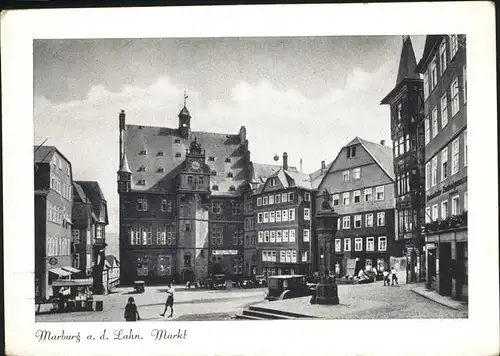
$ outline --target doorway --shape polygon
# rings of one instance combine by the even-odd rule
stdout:
[[[452,268],[451,243],[441,243],[439,246],[439,272],[440,276],[439,281],[440,286],[439,290],[439,294],[445,296],[451,296],[452,292]]]

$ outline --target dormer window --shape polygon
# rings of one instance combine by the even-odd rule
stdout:
[[[138,185],[145,185],[145,180],[142,179],[138,181],[137,184]]]
[[[354,146],[350,147],[347,147],[346,154],[347,154],[347,158],[354,157],[356,156],[356,147]]]
[[[139,150],[139,155],[146,155],[147,153],[147,151],[145,150],[141,150],[140,152]]]
[[[156,172],[159,173],[164,173],[164,168],[163,167],[159,167]]]
[[[164,156],[164,152],[163,151],[159,151],[158,153],[157,151],[157,156]]]
[[[176,158],[180,158],[181,157],[181,153],[177,152],[175,155]]]
[[[276,186],[276,178],[271,178],[270,181],[270,186],[272,187]]]
[[[211,156],[207,159],[210,161],[215,161],[215,157]]]
[[[234,173],[231,172],[227,173],[227,177],[230,178],[234,177],[233,176],[233,174]]]
[[[230,163],[231,161],[231,159],[230,158],[226,158],[225,161],[226,163]]]
[[[233,185],[229,187],[229,191],[235,191],[235,185],[234,187]]]
[[[212,188],[212,190],[217,191],[218,191],[218,185],[213,185]]]
[[[146,167],[143,165],[141,165],[138,170],[140,172],[145,172],[146,171]]]
[[[218,173],[214,170],[212,170],[211,173],[212,176],[216,176],[217,174]]]
[[[180,139],[176,139],[175,138],[174,143],[180,143]]]

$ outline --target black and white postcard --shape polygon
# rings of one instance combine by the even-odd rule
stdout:
[[[2,18],[4,143],[6,354],[73,354],[363,354],[494,354],[498,352],[497,193],[494,9],[489,3],[454,3],[426,4],[316,5],[60,10],[9,12]]]

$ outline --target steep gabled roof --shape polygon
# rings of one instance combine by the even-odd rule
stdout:
[[[396,86],[406,79],[417,79],[421,78],[415,69],[417,64],[410,36],[406,36],[403,42],[400,58],[397,79],[395,84]]]
[[[77,182],[73,182],[73,201],[86,203],[89,201],[82,188]]]
[[[331,162],[325,165],[325,168],[321,168],[314,172],[310,174],[310,179],[312,187],[312,189],[317,189],[319,186],[323,178],[329,170],[334,161]]]
[[[100,187],[98,182],[94,181],[77,181],[74,183],[78,183],[88,199],[92,204],[92,209],[97,213],[96,220],[101,221],[97,217],[104,217],[104,223],[108,224],[108,218],[107,203],[103,193]]]
[[[52,159],[53,155],[56,150],[57,149],[53,146],[35,146],[34,149],[34,162],[37,163],[50,163]]]
[[[428,35],[427,34],[425,43],[422,57],[418,63],[416,69],[416,71],[421,73],[424,72],[425,68],[431,59],[431,55],[436,45],[441,41],[444,36],[445,35]]]
[[[364,140],[358,137],[357,138],[360,143],[372,157],[375,161],[380,167],[390,178],[394,180],[395,178],[393,164],[393,155],[392,148],[387,146]]]

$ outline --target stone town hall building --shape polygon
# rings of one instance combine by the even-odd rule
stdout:
[[[179,120],[178,128],[126,125],[124,110],[119,114],[119,150],[120,166],[118,172],[118,180],[120,232],[121,282],[126,285],[137,279],[144,280],[148,283],[164,283],[170,280],[182,281],[202,279],[213,273],[225,273],[229,275],[249,275],[256,272],[256,232],[251,227],[255,225],[252,192],[270,175],[277,170],[277,166],[251,163],[245,127],[241,127],[238,134],[229,134],[191,131],[191,116],[185,104],[178,116]]]

